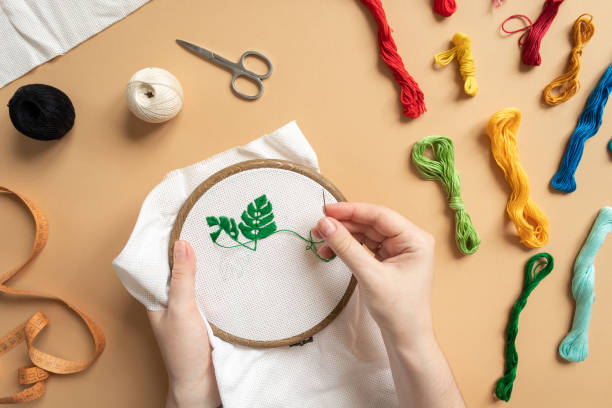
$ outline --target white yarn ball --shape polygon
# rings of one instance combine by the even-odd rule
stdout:
[[[126,92],[128,107],[133,114],[144,121],[152,123],[159,123],[167,121],[177,115],[181,108],[183,103],[183,90],[178,80],[169,72],[160,68],[151,67],[145,68],[135,73],[128,82]]]

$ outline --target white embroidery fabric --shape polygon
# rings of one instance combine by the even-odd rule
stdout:
[[[338,258],[325,264],[308,247],[308,243],[284,229],[290,229],[308,239],[310,229],[323,215],[323,186],[308,177],[289,170],[270,168],[258,168],[243,171],[226,178],[208,189],[192,207],[182,227],[180,238],[186,240],[193,246],[198,262],[196,280],[196,301],[210,322],[220,329],[234,336],[254,341],[276,341],[300,335],[317,325],[331,313],[341,300],[349,285],[352,273]],[[253,250],[243,247],[223,248],[214,243],[209,233],[218,230],[218,226],[208,227],[206,220],[207,216],[234,218],[237,225],[241,222],[241,215],[249,203],[265,194],[271,207],[277,232],[257,242],[257,247]],[[238,244],[222,231],[216,242],[227,247]],[[336,202],[331,193],[326,192],[326,202]],[[248,239],[239,235],[238,240],[244,243]]]
[[[0,69],[0,88],[28,72],[33,68],[59,55],[63,54],[85,40],[125,17],[149,1],[147,0],[0,0],[0,60],[2,65]]]
[[[324,407],[342,408],[355,407],[397,407],[397,402],[388,360],[379,330],[361,301],[357,287],[346,307],[329,325],[314,336],[314,341],[303,346],[258,349],[232,344],[215,337],[207,324],[213,350],[213,362],[223,404],[225,408]],[[196,187],[212,174],[235,163],[258,158],[289,160],[318,170],[317,157],[294,121],[244,146],[235,148],[188,167],[170,172],[161,183],[151,191],[144,202],[133,232],[126,246],[114,261],[113,266],[127,290],[150,310],[160,310],[166,306],[169,276],[168,251],[169,236],[180,207]],[[281,217],[282,200],[277,204],[269,197],[279,217],[277,227],[309,232],[305,224],[290,224],[289,220]],[[315,258],[311,263],[320,262],[312,253],[304,251],[301,259]],[[262,241],[257,245],[273,247],[272,236]],[[320,208],[320,187],[317,183],[319,193],[310,197],[317,202],[316,208]],[[196,284],[202,299],[207,295],[201,283]],[[306,243],[297,238],[292,250]],[[337,259],[339,277],[343,275],[341,261]],[[200,310],[205,320],[205,305],[200,302]],[[230,214],[211,214],[238,217],[233,208]],[[335,290],[348,284],[341,279]],[[248,203],[235,204],[242,209]],[[311,219],[313,214],[307,214],[306,219]]]

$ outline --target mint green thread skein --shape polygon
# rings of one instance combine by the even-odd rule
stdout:
[[[559,354],[565,359],[572,362],[579,362],[585,360],[588,354],[588,329],[593,303],[595,299],[594,290],[595,274],[594,259],[599,249],[602,245],[606,237],[612,230],[612,207],[607,206],[601,209],[585,242],[576,259],[574,266],[574,275],[572,281],[572,293],[576,304],[572,328],[559,346]]]
[[[455,213],[455,237],[458,249],[465,255],[476,253],[481,242],[469,215],[465,209],[465,205],[461,197],[461,188],[460,177],[454,166],[454,147],[452,141],[446,137],[433,135],[422,138],[413,146],[412,159],[414,164],[424,178],[428,180],[439,180],[447,194],[447,199],[450,207]],[[430,147],[432,151],[433,160],[424,156],[425,152]]]

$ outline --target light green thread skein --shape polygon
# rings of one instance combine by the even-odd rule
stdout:
[[[454,166],[454,149],[452,141],[446,137],[433,135],[425,137],[416,143],[412,152],[412,159],[414,164],[424,178],[428,180],[439,180],[447,194],[447,198],[450,208],[455,212],[456,228],[455,237],[458,248],[464,255],[476,253],[480,244],[480,240],[469,215],[465,209],[465,205],[461,197],[461,190],[460,177]],[[430,147],[432,151],[433,160],[424,156],[425,152]]]
[[[600,211],[586,240],[576,259],[574,266],[574,275],[572,281],[572,291],[576,306],[572,328],[566,336],[559,347],[559,354],[565,359],[572,362],[577,362],[585,360],[588,354],[588,328],[591,315],[592,305],[595,299],[594,290],[595,277],[594,260],[596,254],[607,236],[612,230],[612,207],[603,207]]]

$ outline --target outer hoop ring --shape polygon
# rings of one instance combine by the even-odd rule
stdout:
[[[173,266],[173,254],[174,244],[179,238],[185,221],[196,202],[214,185],[227,178],[243,171],[260,168],[271,168],[291,171],[307,177],[318,183],[334,196],[338,202],[346,200],[343,194],[328,180],[312,168],[292,162],[283,160],[261,159],[255,159],[234,164],[219,171],[208,178],[195,189],[182,206],[178,214],[171,232],[168,253],[170,270]],[[295,336],[279,340],[265,341],[252,340],[236,336],[222,330],[209,322],[214,335],[225,341],[250,347],[267,348],[286,346],[298,343],[318,333],[336,318],[348,302],[357,284],[356,277],[352,276],[343,296],[330,314],[313,327]]]

